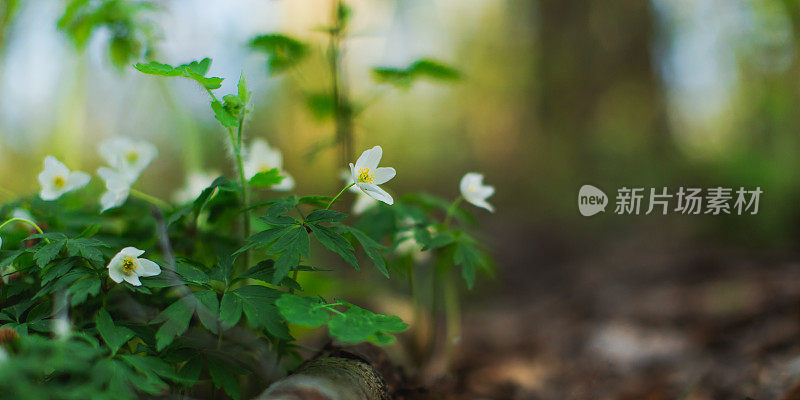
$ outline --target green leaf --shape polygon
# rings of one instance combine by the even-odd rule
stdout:
[[[210,375],[214,384],[218,389],[222,389],[235,400],[239,400],[241,397],[239,383],[235,376],[227,366],[209,359],[207,364]]]
[[[79,256],[89,260],[92,260],[100,262],[104,261],[103,252],[99,249],[109,247],[108,245],[96,239],[79,238],[75,239],[67,239],[66,246],[69,256]]]
[[[388,316],[374,313],[351,304],[349,304],[350,308],[342,315],[334,315],[328,324],[330,335],[346,343],[356,343],[369,340],[380,334],[393,333],[398,333],[407,329],[408,325],[404,323],[397,316]]]
[[[143,73],[152,75],[172,77],[179,76],[194,80],[210,90],[218,89],[221,85],[223,79],[218,77],[205,77],[212,59],[206,58],[199,62],[195,61],[175,67],[168,64],[164,64],[153,61],[146,63],[138,63],[134,65],[134,68]]]
[[[380,252],[385,250],[385,247],[381,245],[367,235],[363,232],[353,227],[347,227],[347,230],[355,237],[377,269],[385,276],[389,279],[389,274],[384,257]]]
[[[215,118],[225,127],[235,128],[239,125],[239,120],[237,116],[233,114],[225,107],[223,103],[217,100],[213,100],[211,103],[211,107],[215,114]]]
[[[157,342],[156,349],[160,351],[170,344],[178,336],[184,333],[187,329],[192,316],[194,312],[194,305],[192,300],[188,299],[180,298],[161,313],[153,322],[165,322],[157,331],[155,337]]]
[[[328,196],[307,196],[299,199],[298,203],[302,204],[306,204],[319,207],[325,207],[332,198]]]
[[[73,284],[69,289],[67,293],[69,294],[71,307],[84,303],[88,296],[96,296],[99,292],[102,282],[97,276],[88,276]]]
[[[101,308],[95,316],[95,322],[98,332],[111,350],[112,355],[117,353],[118,349],[136,335],[132,330],[125,327],[117,327],[111,317],[105,309]]]
[[[204,290],[193,293],[199,302],[197,305],[196,310],[200,322],[210,331],[215,334],[219,334],[219,300],[216,293],[212,290]]]
[[[329,92],[320,92],[318,93],[310,93],[306,95],[306,104],[312,115],[319,120],[329,119],[335,115],[335,103],[332,96]]]
[[[346,218],[348,214],[346,214],[331,210],[314,210],[305,218],[305,222],[310,223],[333,222],[337,222],[342,220]]]
[[[358,265],[357,260],[354,254],[354,250],[352,246],[342,235],[327,227],[319,224],[310,224],[315,237],[327,249],[336,253],[355,268],[358,271]]]
[[[232,292],[227,292],[223,294],[220,306],[220,323],[223,328],[227,329],[237,324],[241,317],[242,311],[242,302],[240,297],[236,294]]]
[[[314,298],[285,293],[277,300],[276,304],[279,309],[282,316],[290,323],[312,327],[316,327],[326,323],[330,320],[329,312],[324,308],[325,304]]]
[[[58,239],[46,244],[35,253],[34,258],[39,268],[44,268],[45,266],[56,258],[65,245],[67,241],[64,239]]]
[[[255,328],[265,328],[271,335],[288,340],[292,339],[283,321],[277,308],[274,304],[283,292],[263,286],[255,285],[247,285],[228,293],[236,296],[240,299],[243,312],[251,326]]]
[[[275,272],[272,284],[276,285],[283,280],[291,269],[299,266],[301,256],[309,257],[310,246],[308,233],[304,227],[299,226],[291,229],[276,241],[269,250],[270,254],[282,253],[275,263]]]
[[[268,188],[272,186],[276,185],[282,182],[285,177],[280,175],[280,171],[276,168],[273,168],[264,172],[260,172],[255,175],[250,179],[249,184],[250,186],[258,188]]]
[[[271,283],[274,278],[275,270],[274,266],[275,262],[274,260],[265,260],[260,262],[256,265],[250,268],[235,279],[234,282],[243,279],[251,279],[260,280],[266,283]],[[296,290],[302,290],[299,284],[293,279],[287,276],[280,283],[281,286]],[[307,270],[306,268],[302,268],[299,266],[293,270]]]
[[[434,59],[426,58],[415,61],[415,62],[405,69],[399,68],[378,67],[373,69],[373,79],[380,83],[387,83],[403,89],[410,87],[415,81],[424,78],[437,81],[454,81],[459,79],[461,74],[454,68]]]
[[[246,81],[244,71],[241,72],[240,77],[237,86],[238,96],[242,103],[246,106],[249,104],[251,96],[251,92],[249,92]]]
[[[175,266],[175,272],[179,275],[188,283],[197,284],[201,285],[210,282],[210,277],[203,271],[198,268],[189,264],[187,259],[180,259]]]
[[[268,34],[255,37],[250,43],[250,47],[255,50],[265,53],[268,57],[269,73],[276,74],[283,72],[289,68],[298,64],[307,54],[307,46],[303,43],[295,39],[285,35],[279,34]]]
[[[472,289],[475,280],[476,270],[480,264],[480,259],[478,254],[473,247],[463,242],[459,242],[456,246],[454,256],[454,265],[461,265],[462,269],[462,276],[466,283],[468,288]]]

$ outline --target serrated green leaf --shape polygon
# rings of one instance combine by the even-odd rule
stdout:
[[[223,328],[227,329],[237,324],[241,317],[242,311],[242,302],[239,296],[231,292],[227,292],[223,294],[220,306],[220,323]]]
[[[118,349],[136,335],[132,330],[125,327],[116,326],[111,317],[105,309],[101,308],[95,316],[95,322],[98,332],[111,350],[112,355],[117,353]]]
[[[291,339],[288,330],[283,322],[275,303],[282,293],[281,291],[263,286],[255,285],[248,285],[237,289],[229,293],[238,297],[241,301],[242,310],[251,326],[258,328],[266,328],[268,332],[274,336],[287,340]]]
[[[472,289],[474,285],[476,272],[480,262],[479,257],[474,249],[470,246],[460,241],[456,246],[453,260],[455,265],[461,265],[462,269],[462,276],[467,285],[468,289]]]
[[[215,100],[211,102],[211,107],[215,114],[215,118],[225,127],[237,127],[239,122],[238,118],[225,108],[223,103]]]
[[[215,334],[219,334],[219,316],[220,312],[219,307],[219,300],[216,293],[212,290],[204,290],[193,293],[199,302],[197,305],[196,310],[200,322],[210,331]]]
[[[184,333],[188,327],[189,323],[194,312],[194,306],[193,301],[181,298],[176,301],[168,307],[153,321],[156,322],[166,321],[158,330],[155,335],[157,343],[156,347],[157,351],[160,351],[170,344],[178,336]]]
[[[99,248],[109,247],[104,243],[96,239],[79,238],[75,239],[67,239],[66,246],[69,256],[79,256],[89,260],[101,262],[104,260],[102,251]]]
[[[214,384],[218,389],[222,389],[235,400],[239,400],[241,397],[239,384],[234,374],[225,366],[210,359],[207,364],[208,370]]]
[[[308,297],[285,293],[275,302],[282,316],[290,323],[312,327],[316,327],[326,323],[330,320],[330,314],[324,307],[324,305],[319,299]]]
[[[134,65],[134,68],[143,73],[153,75],[170,77],[179,76],[195,80],[206,88],[210,90],[218,89],[221,85],[223,79],[218,77],[205,77],[211,62],[211,60],[207,58],[199,62],[195,61],[175,67],[168,64],[164,64],[152,61],[148,63],[138,63]]]
[[[71,286],[67,292],[69,294],[71,307],[84,303],[88,296],[96,296],[99,292],[102,282],[97,276],[88,276],[78,281]]]
[[[308,223],[335,222],[345,219],[348,215],[343,213],[331,210],[314,210],[304,219]]]
[[[336,253],[351,265],[357,270],[359,269],[352,245],[340,234],[336,232],[332,229],[319,224],[311,224],[313,233],[316,239],[327,249]]]
[[[35,253],[34,258],[39,268],[43,268],[49,263],[55,259],[66,244],[66,239],[58,239],[46,244]]]
[[[355,238],[358,241],[373,264],[383,275],[389,278],[389,273],[384,258],[380,252],[386,249],[381,245],[367,235],[363,232],[353,227],[347,227],[347,229]]]

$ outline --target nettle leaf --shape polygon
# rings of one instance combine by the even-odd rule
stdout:
[[[427,58],[416,61],[406,68],[399,68],[381,67],[373,68],[373,78],[376,82],[391,84],[397,87],[405,89],[410,87],[416,81],[420,79],[425,78],[436,81],[454,81],[460,79],[461,73],[454,68],[434,59]]]
[[[308,257],[310,252],[309,235],[304,226],[297,226],[292,228],[277,240],[269,249],[268,253],[273,254],[281,253],[275,264],[275,272],[272,283],[276,285],[284,279],[291,270],[299,265],[301,257]]]
[[[384,257],[380,252],[385,250],[386,248],[371,238],[363,232],[353,227],[346,226],[346,229],[352,234],[362,247],[367,255],[373,263],[373,264],[385,277],[389,278],[389,274]]]
[[[313,234],[320,243],[329,250],[335,252],[343,259],[353,266],[357,270],[359,269],[352,245],[342,235],[330,228],[319,224],[310,224]]]
[[[153,322],[165,322],[158,330],[155,335],[157,343],[156,347],[157,351],[160,351],[170,344],[178,336],[184,333],[188,328],[189,323],[194,312],[194,302],[184,297],[177,300],[163,311]]]
[[[125,327],[117,327],[108,312],[102,307],[95,316],[95,325],[100,335],[112,351],[112,355],[116,353],[122,345],[123,345],[136,335],[132,330]]]
[[[248,183],[250,186],[258,188],[268,188],[275,185],[279,184],[283,181],[285,177],[280,175],[280,171],[276,168],[273,168],[269,170],[264,172],[260,172],[253,176]]]
[[[285,293],[276,302],[276,306],[278,307],[282,316],[290,323],[312,327],[317,327],[330,321],[330,315],[328,311],[325,307],[326,304],[317,298],[301,296]]]
[[[255,328],[264,328],[273,336],[287,340],[291,340],[288,330],[281,317],[275,302],[283,292],[263,286],[255,285],[247,285],[225,293],[222,300],[220,315],[224,327],[234,326],[243,312],[251,326]]]
[[[268,57],[268,65],[270,74],[277,74],[283,72],[289,68],[297,65],[308,53],[307,45],[295,39],[285,35],[279,34],[266,34],[255,37],[250,43],[250,47],[255,50],[265,53]]]
[[[178,76],[188,78],[194,80],[210,90],[218,89],[221,85],[223,78],[215,77],[205,77],[211,63],[210,57],[199,61],[195,61],[175,67],[168,64],[159,63],[154,61],[147,63],[138,63],[134,65],[134,68],[143,73],[153,75],[171,77]]]
[[[42,247],[35,253],[34,258],[39,268],[43,268],[52,261],[56,258],[65,245],[67,241],[66,239],[56,239],[47,244]]]

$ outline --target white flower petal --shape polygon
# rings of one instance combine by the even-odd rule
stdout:
[[[392,179],[396,174],[395,169],[390,167],[381,167],[374,170],[374,185],[380,185]]]
[[[124,257],[130,257],[137,258],[146,252],[135,247],[130,246],[122,249],[118,254],[120,254]]]
[[[279,184],[275,185],[269,188],[278,191],[286,191],[294,189],[295,185],[294,179],[285,171],[281,171],[281,175],[285,178]]]
[[[40,198],[42,198],[42,200],[49,201],[55,200],[59,198],[63,193],[63,191],[56,190],[49,187],[43,187],[40,192]]]
[[[116,268],[109,267],[108,273],[110,278],[111,279],[116,283],[121,283],[125,277],[126,276],[122,273],[121,268],[116,267]]]
[[[380,146],[376,146],[363,152],[361,156],[358,159],[355,164],[355,172],[363,168],[367,168],[371,171],[374,171],[377,167],[382,157],[382,149]]]
[[[91,179],[90,175],[84,172],[76,171],[69,174],[66,180],[66,184],[65,191],[71,191],[79,189],[87,185]]]
[[[391,205],[393,204],[393,198],[385,191],[376,185],[372,184],[362,183],[358,183],[358,186],[368,195],[377,200],[385,203]]]
[[[58,175],[62,175],[67,176],[70,172],[68,167],[53,156],[47,155],[44,161],[44,169],[51,172],[53,176]]]
[[[141,258],[137,260],[138,262],[138,267],[135,272],[140,276],[144,277],[153,276],[159,275],[161,273],[161,269],[155,262],[145,259]]]
[[[467,201],[474,205],[478,207],[483,208],[491,212],[494,212],[494,208],[484,199],[472,199],[466,198]]]
[[[370,196],[365,193],[355,186],[350,189],[354,189],[358,191],[357,197],[352,207],[352,213],[355,215],[360,215],[371,208],[375,207],[379,202]]]
[[[126,276],[125,275],[123,279],[129,283],[134,286],[141,286],[141,283],[137,274],[136,273],[132,273],[131,275]]]

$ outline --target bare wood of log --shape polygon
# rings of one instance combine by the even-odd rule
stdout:
[[[305,363],[289,376],[274,383],[255,400],[390,400],[389,389],[381,373],[367,359],[353,353],[345,351],[325,351],[317,357]]]

